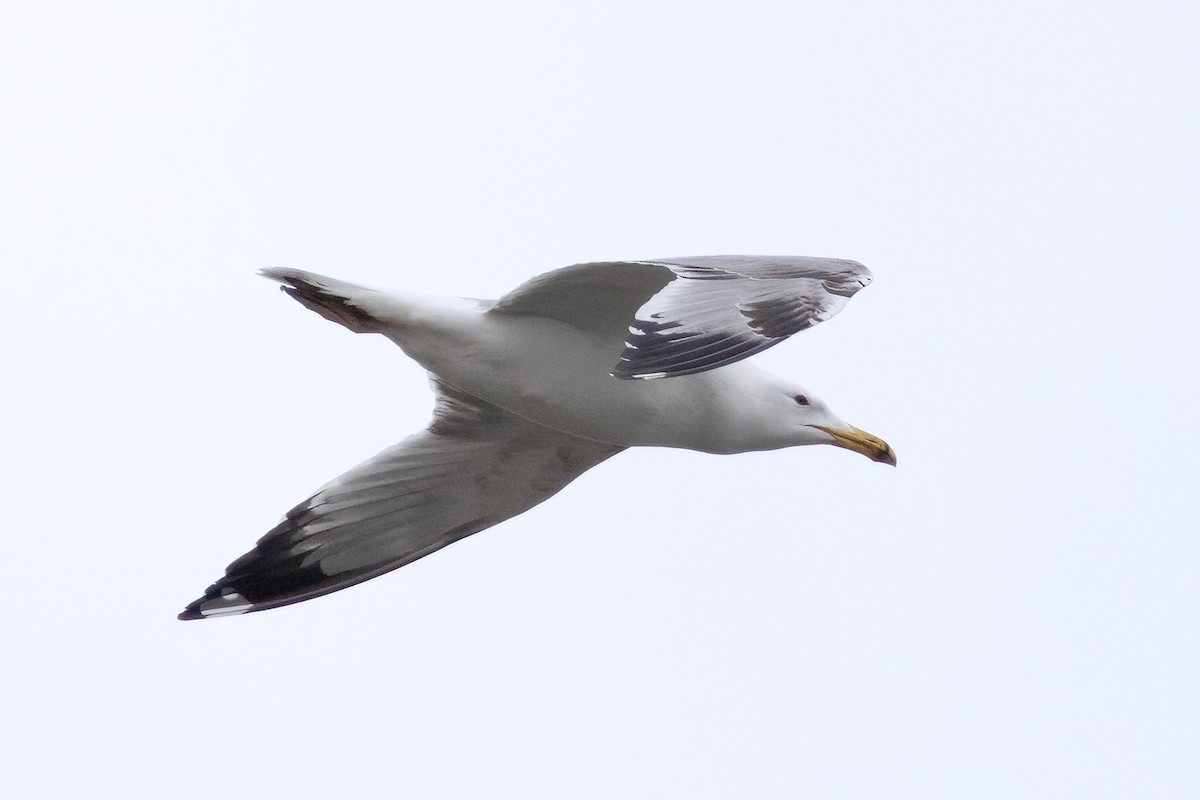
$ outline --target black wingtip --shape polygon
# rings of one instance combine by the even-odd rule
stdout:
[[[176,618],[183,621],[205,619],[204,615],[200,612],[200,606],[203,601],[203,597],[188,605]]]

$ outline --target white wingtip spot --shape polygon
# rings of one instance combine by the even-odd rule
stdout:
[[[205,617],[240,614],[246,612],[252,607],[251,603],[238,593],[233,591],[227,591],[219,597],[208,601],[201,606],[200,613]]]

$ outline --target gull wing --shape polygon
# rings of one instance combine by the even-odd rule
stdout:
[[[623,337],[626,346],[611,374],[619,379],[640,379],[679,376],[711,370],[748,357],[837,314],[855,292],[871,283],[870,271],[854,260],[782,256],[706,256],[638,262],[605,262],[577,265],[538,276],[499,300],[488,312],[548,316],[584,329]]]
[[[596,262],[569,266],[536,276],[500,298],[487,313],[538,316],[557,320],[585,330],[617,337],[626,335],[638,309],[677,277],[671,267],[649,262]]]
[[[624,449],[560,433],[527,421],[434,379],[438,402],[430,426],[335,479],[292,510],[247,553],[229,565],[225,575],[180,614],[180,620],[252,612],[303,601],[351,586],[412,562],[451,543],[521,513],[556,493],[581,473]]]

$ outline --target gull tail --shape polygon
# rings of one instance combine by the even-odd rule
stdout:
[[[389,295],[377,290],[301,270],[282,267],[268,267],[260,270],[261,275],[282,284],[281,289],[303,305],[326,319],[339,324],[356,333],[379,333],[386,324],[390,312]]]

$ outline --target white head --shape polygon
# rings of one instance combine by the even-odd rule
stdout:
[[[746,449],[762,450],[813,444],[830,444],[860,453],[875,461],[895,466],[896,454],[886,442],[841,420],[829,407],[811,392],[795,384],[777,379],[761,386],[760,404],[751,413],[753,420],[748,426],[752,446]]]

